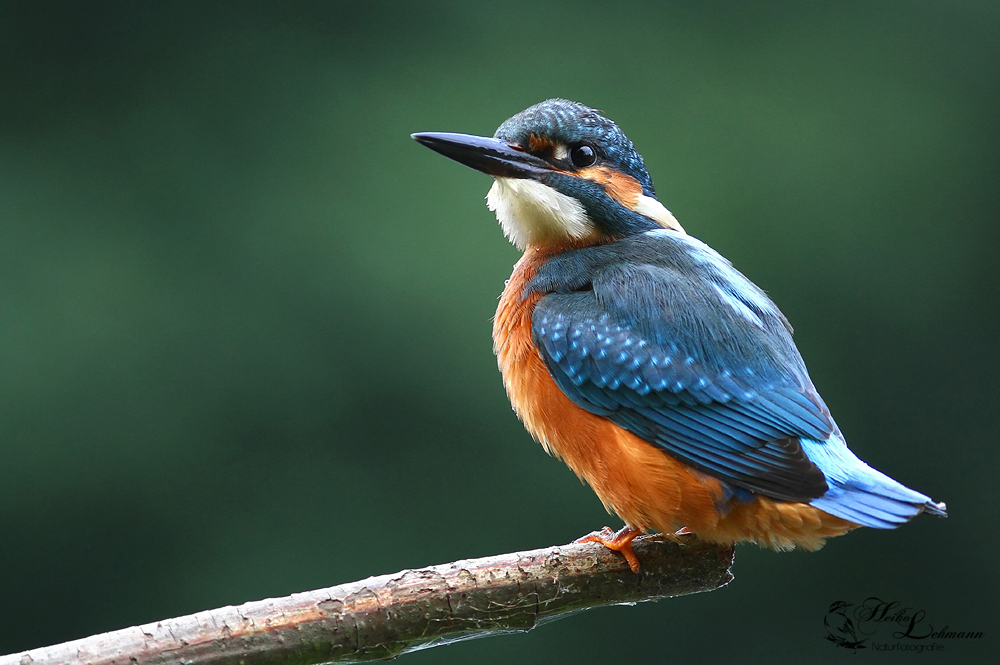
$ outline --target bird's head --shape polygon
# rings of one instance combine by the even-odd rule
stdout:
[[[437,152],[496,178],[487,198],[489,208],[494,211],[506,235],[517,247],[567,247],[597,244],[662,227],[682,230],[673,215],[657,200],[641,156],[617,125],[594,110],[579,103],[554,98],[526,109],[501,124],[492,138],[450,133],[413,133],[412,138]]]

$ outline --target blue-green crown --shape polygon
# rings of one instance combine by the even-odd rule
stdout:
[[[633,177],[641,184],[646,195],[655,196],[652,182],[641,156],[635,149],[632,143],[614,122],[604,117],[596,110],[576,102],[558,98],[550,99],[530,107],[502,123],[495,133],[494,137],[526,148],[530,135],[544,135],[555,141],[569,145],[587,143],[596,150],[600,158],[614,165],[621,171]]]

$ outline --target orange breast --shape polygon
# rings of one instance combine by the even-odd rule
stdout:
[[[661,450],[602,417],[592,414],[573,403],[555,384],[531,338],[531,314],[542,294],[536,293],[522,300],[523,289],[553,250],[529,248],[517,265],[502,295],[494,323],[494,346],[508,395],[515,410],[533,437],[549,452],[562,460],[582,479],[590,485],[609,511],[615,511],[629,526],[670,532],[684,525],[703,538],[724,542],[752,540],[779,548],[789,548],[797,544],[812,550],[820,547],[827,536],[838,535],[857,526],[805,504],[773,501],[762,497],[751,503],[726,505],[721,482],[678,461]]]

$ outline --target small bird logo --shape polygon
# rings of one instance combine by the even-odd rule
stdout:
[[[554,98],[531,107],[502,123],[492,138],[450,133],[413,133],[417,142],[495,178],[486,200],[510,242],[524,251],[501,297],[494,323],[494,348],[512,406],[534,438],[592,487],[606,507],[627,524],[617,534],[608,529],[585,536],[623,553],[634,571],[640,570],[630,541],[650,528],[667,533],[683,528],[714,542],[752,541],[778,549],[819,549],[827,539],[861,526],[892,529],[923,512],[945,517],[945,506],[868,466],[852,452],[812,382],[792,338],[792,327],[769,297],[712,248],[688,234],[657,198],[642,157],[615,123],[585,105]]]
[[[824,618],[824,625],[827,630],[827,639],[837,646],[851,649],[868,648],[863,644],[867,639],[858,639],[855,623],[848,615],[846,610],[854,604],[843,601],[835,601],[830,607],[827,614]]]

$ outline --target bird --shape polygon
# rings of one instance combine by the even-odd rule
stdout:
[[[643,532],[688,533],[716,543],[752,542],[778,550],[817,550],[829,539],[862,526],[890,530],[923,513],[946,517],[946,506],[865,464],[851,450],[814,385],[792,337],[792,327],[769,296],[708,245],[688,234],[657,196],[641,155],[617,124],[592,108],[566,99],[548,99],[505,120],[491,137],[442,132],[412,133],[418,143],[495,179],[485,199],[509,241],[523,252],[503,290],[493,324],[494,351],[512,407],[532,436],[595,491],[607,510],[626,523],[617,533],[606,527],[580,540],[599,542],[624,555],[634,573],[642,570],[631,541]]]

